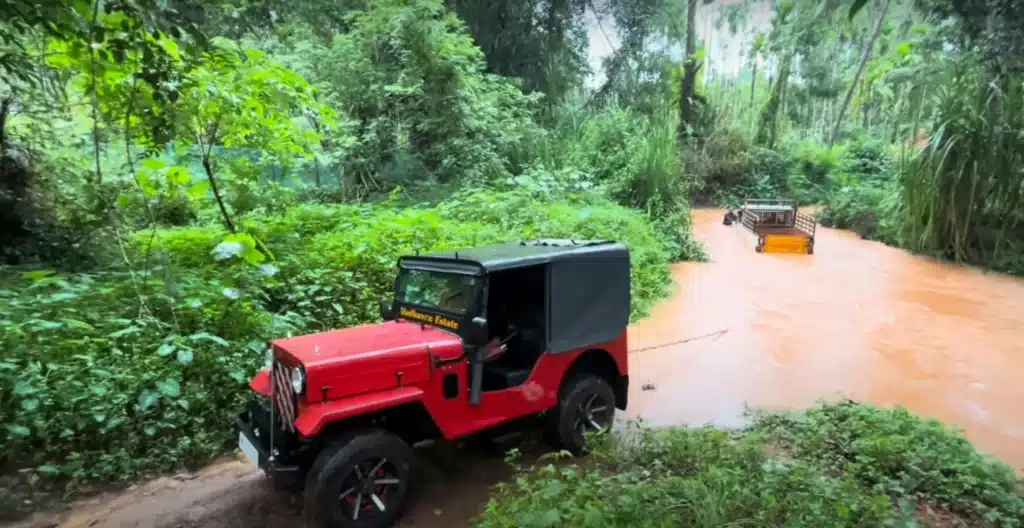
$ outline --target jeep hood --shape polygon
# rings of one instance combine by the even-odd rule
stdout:
[[[430,378],[430,356],[445,358],[456,357],[462,353],[462,341],[458,336],[432,326],[399,320],[376,324],[371,324],[331,331],[276,340],[271,342],[276,354],[284,363],[295,366],[301,365],[305,369],[307,384],[307,399],[310,403],[421,382]]]

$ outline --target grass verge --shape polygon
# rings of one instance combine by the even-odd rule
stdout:
[[[589,461],[565,465],[555,463],[520,469],[520,475],[511,483],[500,485],[476,526],[487,528],[694,526],[699,527],[744,526],[868,527],[885,526],[1021,526],[1024,519],[1024,498],[1012,468],[980,455],[961,434],[934,421],[919,418],[902,409],[884,409],[848,402],[822,403],[804,412],[751,412],[751,425],[743,431],[723,431],[711,427],[641,430],[620,444],[605,438]]]

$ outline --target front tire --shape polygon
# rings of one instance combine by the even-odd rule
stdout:
[[[550,417],[547,429],[548,440],[556,449],[564,449],[576,455],[583,454],[586,450],[586,433],[602,433],[610,430],[613,421],[616,401],[614,391],[607,381],[595,375],[585,375],[570,379],[561,390],[558,405]]]
[[[390,433],[379,431],[352,435],[336,443],[329,445],[321,452],[309,473],[305,493],[305,526],[312,528],[385,528],[390,526],[403,514],[419,476],[413,449],[400,438]]]

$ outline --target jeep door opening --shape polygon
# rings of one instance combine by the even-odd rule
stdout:
[[[553,446],[578,454],[585,450],[586,432],[608,430],[616,409],[626,410],[628,390],[627,326],[630,310],[630,260],[627,246],[611,241],[541,240],[399,258],[392,301],[381,300],[380,313],[385,322],[270,341],[270,365],[251,380],[252,397],[238,419],[240,449],[279,485],[305,488],[306,519],[319,527],[390,526],[401,516],[420,472],[411,446],[428,439],[455,440],[534,416],[540,417],[545,437]]]

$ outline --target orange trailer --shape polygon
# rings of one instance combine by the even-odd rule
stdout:
[[[747,199],[744,204],[741,214],[741,222],[743,226],[757,236],[756,252],[813,254],[814,240],[816,229],[816,220],[812,216],[798,212],[798,206],[796,200],[774,199]]]

